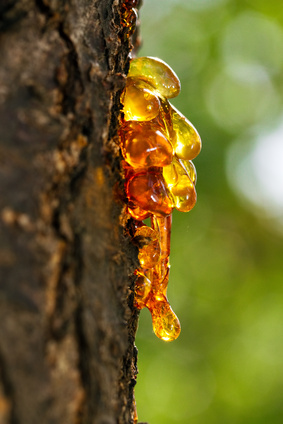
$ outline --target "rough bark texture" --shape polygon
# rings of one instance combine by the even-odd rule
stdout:
[[[131,423],[133,418],[133,390],[136,374],[136,351],[134,340],[138,316],[132,307],[133,296],[131,276],[136,264],[137,253],[120,222],[122,207],[120,196],[122,184],[117,134],[120,90],[124,87],[130,44],[120,24],[120,0],[2,0],[0,6],[0,293],[0,424],[72,424],[91,423],[100,424]]]

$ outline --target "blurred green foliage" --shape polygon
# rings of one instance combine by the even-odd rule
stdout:
[[[281,424],[283,420],[283,253],[282,221],[273,219],[272,206],[262,192],[262,204],[251,203],[248,198],[249,188],[252,195],[253,188],[248,176],[243,179],[246,192],[233,189],[233,173],[229,176],[229,167],[240,167],[241,163],[234,163],[233,146],[242,139],[242,159],[248,146],[251,150],[258,136],[271,133],[282,119],[283,105],[283,1],[273,0],[145,0],[140,13],[143,44],[140,55],[160,57],[172,67],[180,78],[182,86],[181,94],[173,102],[195,125],[203,139],[203,151],[194,161],[198,174],[198,203],[189,214],[174,213],[172,236],[171,271],[168,289],[168,298],[182,325],[181,335],[175,342],[164,343],[153,335],[149,311],[142,309],[136,344],[139,350],[139,372],[136,391],[139,420],[153,424],[222,424]],[[276,183],[283,187],[282,174],[269,181],[271,186]],[[264,167],[256,170],[269,178],[268,170]]]

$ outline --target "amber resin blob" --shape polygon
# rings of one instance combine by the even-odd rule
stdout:
[[[201,151],[201,138],[191,122],[169,103],[168,99],[177,96],[180,91],[180,82],[173,70],[162,60],[150,57],[143,57],[131,60],[126,86],[121,96],[122,110],[120,128],[120,145],[124,161],[125,188],[128,201],[126,211],[135,221],[135,232],[133,240],[138,247],[140,267],[136,270],[135,297],[135,306],[139,309],[147,307],[151,313],[154,333],[161,339],[167,341],[175,340],[180,335],[180,324],[167,299],[167,288],[169,277],[170,238],[173,208],[185,212],[190,211],[196,203],[196,171],[192,161]],[[144,225],[143,220],[150,217],[151,226]]]

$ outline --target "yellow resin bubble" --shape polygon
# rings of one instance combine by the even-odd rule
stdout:
[[[164,167],[163,168],[163,175],[167,185],[170,191],[172,191],[172,188],[178,183],[179,175],[180,174],[184,173],[184,170],[189,177],[191,181],[194,185],[196,185],[197,177],[196,169],[192,161],[178,160],[177,161],[175,157],[172,162],[168,165]]]
[[[174,157],[172,164],[168,166],[163,168],[163,174],[165,182],[172,196],[174,201],[174,205],[179,211],[186,212],[190,211],[194,206],[196,202],[196,193],[194,184],[190,177],[191,172],[193,176],[193,168],[191,168],[191,165],[187,165],[189,169],[188,171],[181,161]]]
[[[150,171],[144,171],[136,174],[127,182],[126,189],[128,200],[129,200],[130,208],[132,204],[150,212],[152,214],[159,216],[166,216],[170,214],[174,206],[170,197],[165,183],[161,174],[157,174],[152,168]]]
[[[135,306],[139,309],[145,308],[147,299],[150,293],[151,287],[151,282],[149,278],[137,270],[136,272],[137,278],[135,284],[135,295],[134,300]]]
[[[146,210],[143,209],[136,205],[134,207],[130,207],[128,206],[127,210],[128,212],[135,220],[140,221],[141,221],[149,217],[150,215],[150,213]]]
[[[170,267],[169,263],[170,247],[170,243],[172,220],[172,215],[167,216],[163,217],[159,217],[155,215],[151,219],[151,224],[154,229],[158,232],[161,250],[161,255],[160,260],[154,270],[155,271],[154,278],[152,285],[152,289],[156,297],[157,295],[162,294],[166,295],[167,287],[169,279],[169,273]]]
[[[196,169],[192,161],[188,160],[179,160],[179,161],[187,171],[190,178],[193,184],[196,185],[197,179],[197,174]]]
[[[125,28],[126,36],[125,38],[128,38],[134,31],[136,27],[136,21],[138,17],[138,15],[136,9],[131,7],[127,7],[126,1],[122,6],[121,15],[121,23],[124,28]]]
[[[171,104],[172,127],[173,125],[174,135],[171,141],[173,145],[175,153],[179,159],[189,160],[193,159],[200,153],[201,147],[201,139],[197,131],[188,119],[184,116],[175,108]]]
[[[175,97],[179,94],[180,90],[180,82],[177,76],[173,70],[163,61],[157,58],[149,57],[140,57],[131,61],[130,66],[128,77],[140,79],[148,83],[157,91],[160,96],[167,98],[171,98]]]
[[[162,132],[159,130],[159,126],[151,122],[142,122],[130,121],[125,124],[124,130],[126,131],[126,137],[123,137],[122,152],[125,159],[133,168],[141,168],[155,166],[161,167],[170,164],[173,158],[173,149],[172,145]]]
[[[144,226],[138,227],[134,235],[134,240],[138,243],[139,247],[139,252],[138,256],[140,264],[142,268],[152,268],[159,262],[161,252],[158,234],[155,230],[145,225]]]
[[[173,128],[171,112],[171,106],[169,102],[165,99],[160,99],[160,108],[159,113],[153,121],[157,123],[160,127],[168,139],[171,141],[175,135]]]
[[[134,80],[130,80],[127,85],[122,95],[121,100],[123,104],[124,119],[127,121],[131,120],[138,121],[147,121],[152,119],[156,117],[159,112],[160,104],[158,97],[149,89],[147,84],[146,84],[141,81]]]
[[[178,171],[174,162],[176,161],[173,162],[163,168],[163,174],[166,184],[168,187],[170,191],[171,191],[173,187],[177,184],[178,180]]]

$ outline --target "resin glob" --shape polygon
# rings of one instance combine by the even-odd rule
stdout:
[[[138,247],[140,267],[136,270],[135,297],[135,306],[139,309],[146,307],[151,311],[154,332],[161,339],[168,341],[176,339],[180,332],[180,324],[167,299],[167,288],[169,276],[170,235],[173,208],[186,213],[192,209],[196,201],[196,171],[192,161],[201,150],[201,139],[195,127],[167,100],[178,95],[180,91],[180,82],[173,70],[159,58],[142,57],[131,60],[126,86],[121,96],[122,110],[120,132],[120,145],[124,160],[125,189],[128,201],[126,210],[135,221],[134,241]],[[146,225],[141,221],[150,217],[151,226]]]
[[[129,38],[134,32],[136,27],[136,23],[138,16],[138,9],[140,4],[140,0],[123,0],[121,4],[121,24],[124,29],[125,35],[125,39]]]

